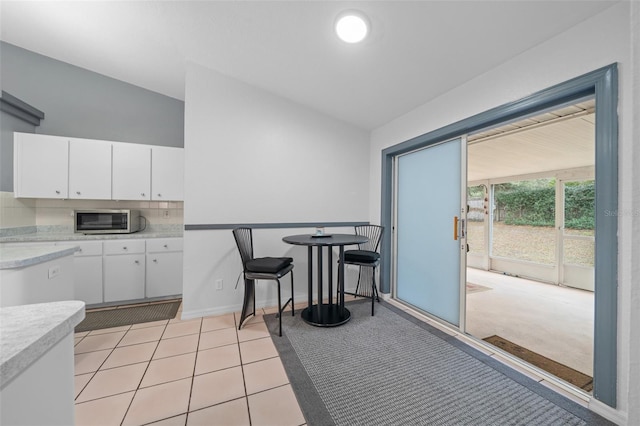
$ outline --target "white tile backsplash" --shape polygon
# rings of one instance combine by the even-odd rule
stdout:
[[[0,228],[7,228],[31,226],[64,226],[73,227],[73,211],[80,209],[139,209],[150,225],[182,225],[184,221],[183,202],[133,201],[89,200],[28,199],[15,199],[12,192],[0,192]],[[165,217],[164,211],[169,211],[169,218]]]
[[[0,228],[7,228],[31,226],[36,226],[36,200],[32,199],[16,199],[12,192],[0,192]]]

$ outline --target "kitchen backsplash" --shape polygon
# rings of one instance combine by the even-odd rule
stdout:
[[[84,200],[36,199],[15,199],[12,192],[0,192],[0,228],[10,228],[35,226],[39,227],[48,226],[64,226],[73,227],[73,211],[79,209],[139,209],[148,222],[149,226],[160,225],[182,225],[184,221],[183,202],[139,201]]]
[[[12,192],[0,192],[0,228],[6,228],[23,227],[36,226],[36,199],[15,199]]]

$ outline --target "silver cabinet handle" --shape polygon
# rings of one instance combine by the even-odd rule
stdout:
[[[55,194],[60,194],[60,191],[58,190],[54,191],[57,193]]]
[[[141,193],[141,197],[142,195],[144,198],[145,194],[146,193]]]
[[[161,194],[159,193],[156,195],[159,197],[161,197]]]
[[[76,194],[79,195],[82,193],[80,191],[76,191]]]
[[[166,244],[165,243],[164,248],[168,248],[168,245]]]
[[[125,246],[123,246],[123,250],[127,250],[128,248]]]
[[[135,264],[139,264],[140,262],[137,260],[135,260]]]
[[[158,262],[157,259],[153,259],[153,262],[156,263]]]

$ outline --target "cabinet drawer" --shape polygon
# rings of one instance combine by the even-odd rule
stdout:
[[[95,256],[102,255],[103,250],[102,249],[102,241],[92,241],[90,242],[81,242],[74,245],[80,246],[80,250],[75,253],[75,257],[88,256]]]
[[[147,239],[147,252],[151,253],[170,252],[183,251],[183,238],[159,238],[157,239]]]
[[[145,240],[119,240],[115,241],[104,241],[104,251],[105,255],[125,254],[140,253],[145,253]]]

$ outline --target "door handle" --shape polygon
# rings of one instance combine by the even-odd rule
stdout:
[[[458,235],[459,235],[458,231],[459,219],[457,216],[454,216],[454,240],[458,241]]]

